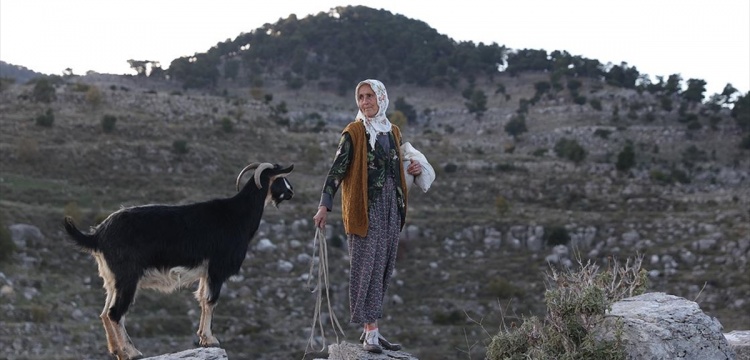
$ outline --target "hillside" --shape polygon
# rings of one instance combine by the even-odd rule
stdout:
[[[227,283],[216,311],[213,329],[232,359],[303,359],[315,305],[308,278],[314,231],[311,220],[342,129],[355,116],[354,85],[364,75],[352,69],[316,78],[309,72],[314,59],[330,59],[337,40],[321,35],[353,19],[378,22],[373,31],[398,30],[417,34],[446,49],[442,55],[427,45],[416,52],[452,60],[411,79],[410,65],[435,59],[405,58],[401,68],[372,68],[366,72],[385,81],[391,101],[390,118],[400,122],[404,138],[425,154],[438,174],[430,192],[410,191],[406,231],[402,235],[397,268],[381,326],[387,337],[405,344],[405,350],[423,359],[481,358],[490,335],[528,315],[544,315],[545,272],[552,266],[575,266],[576,256],[604,265],[642,254],[651,282],[649,291],[662,291],[696,301],[707,314],[718,318],[727,332],[750,325],[750,211],[750,162],[747,125],[722,104],[730,95],[704,100],[699,81],[689,81],[684,91],[679,76],[654,84],[636,82],[636,68],[609,66],[558,51],[525,50],[509,54],[504,47],[456,43],[419,22],[361,7],[341,9],[339,19],[324,13],[304,19],[284,19],[184,61],[191,65],[138,76],[95,74],[38,79],[29,83],[0,80],[0,226],[11,230],[16,241],[10,246],[10,233],[0,232],[0,359],[105,359],[106,341],[99,317],[105,297],[94,261],[67,242],[61,226],[63,215],[73,216],[84,229],[121,207],[154,203],[181,204],[234,195],[236,174],[249,162],[293,163],[294,199],[266,209],[261,229],[254,239],[240,274]],[[128,316],[128,330],[138,348],[148,356],[191,348],[200,310],[188,288],[170,296],[143,290]],[[347,256],[337,199],[328,230],[333,299],[338,319],[347,323]],[[358,326],[345,325],[348,341],[359,337]],[[507,71],[497,72],[497,59],[507,56]],[[274,59],[254,68],[259,53]],[[255,37],[270,30],[277,36],[259,41]],[[258,46],[247,52],[237,51],[249,41]],[[355,37],[344,42],[353,46],[363,42]],[[319,62],[332,70],[340,63]],[[301,40],[321,38],[297,48]],[[292,48],[306,51],[294,58]]]
[[[602,111],[575,104],[562,92],[541,99],[527,114],[528,131],[513,139],[503,129],[517,111],[516,99],[533,97],[534,85],[547,75],[528,73],[516,77],[500,76],[510,100],[502,94],[488,96],[487,110],[480,120],[467,112],[461,95],[449,90],[401,85],[388,88],[391,98],[403,97],[421,115],[404,127],[405,138],[426,154],[439,174],[430,192],[411,191],[408,228],[404,235],[395,284],[382,326],[416,355],[426,358],[454,358],[482,352],[482,342],[505,321],[541,311],[545,272],[554,232],[566,228],[569,249],[601,263],[639,253],[645,256],[654,289],[697,300],[705,312],[717,317],[728,331],[748,327],[748,283],[748,158],[738,146],[741,134],[725,110],[714,126],[690,131],[670,113],[655,111],[658,118],[648,123],[623,117],[613,123],[612,108],[637,101],[646,109],[658,109],[650,95],[587,82],[582,92],[601,100]],[[229,283],[217,310],[215,329],[232,358],[275,358],[302,357],[314,305],[306,283],[313,230],[310,220],[342,126],[353,117],[353,98],[309,89],[289,91],[280,80],[262,88],[274,101],[256,100],[246,88],[221,97],[182,90],[169,83],[105,75],[70,78],[49,105],[27,100],[33,85],[13,85],[1,93],[2,134],[0,140],[2,215],[5,225],[28,224],[38,227],[43,235],[20,244],[10,260],[0,263],[0,282],[5,286],[0,307],[0,347],[20,358],[44,358],[64,347],[71,352],[56,358],[104,357],[105,343],[98,315],[104,297],[94,262],[65,242],[60,225],[64,213],[75,215],[84,226],[123,206],[151,203],[184,203],[232,194],[235,174],[251,160],[294,164],[295,199],[266,210],[264,227],[255,240],[266,238],[278,247],[265,253],[251,250],[239,277]],[[144,353],[154,354],[189,347],[197,324],[197,306],[188,291],[168,296],[143,291],[128,321],[131,335]],[[339,248],[343,230],[337,225],[331,229],[333,290],[339,318],[346,319],[345,249]],[[560,138],[575,139],[589,154],[579,164],[557,157],[552,149]],[[634,143],[637,165],[628,171],[616,171],[614,161],[627,142]],[[37,125],[35,119],[49,108],[55,113],[50,127]],[[670,167],[682,169],[689,182],[668,181]],[[107,134],[101,124],[105,114],[117,117],[114,129]],[[96,107],[86,95],[92,87],[101,93]],[[288,110],[283,116],[272,110],[284,101]],[[494,95],[494,82],[476,85]],[[347,328],[350,339],[358,335],[355,327]]]

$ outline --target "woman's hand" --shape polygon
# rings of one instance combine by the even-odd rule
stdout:
[[[326,207],[324,206],[319,206],[318,210],[314,217],[313,216],[314,223],[317,228],[323,229],[325,228],[327,213],[328,212]]]
[[[414,176],[418,176],[422,173],[422,168],[421,164],[417,161],[411,158],[409,166],[407,168],[407,173]]]

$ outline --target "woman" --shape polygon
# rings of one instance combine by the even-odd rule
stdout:
[[[381,353],[383,347],[389,350],[399,350],[401,345],[388,343],[378,331],[378,319],[382,317],[383,300],[394,268],[400,232],[404,224],[407,207],[407,193],[400,149],[402,141],[399,127],[391,124],[385,114],[389,103],[385,87],[380,81],[369,79],[359,83],[354,91],[359,110],[355,120],[346,126],[342,133],[337,151],[323,188],[319,208],[313,219],[316,227],[324,229],[328,212],[331,211],[333,198],[338,188],[342,188],[342,218],[348,241],[350,258],[350,285],[349,290],[351,323],[364,324],[363,346],[368,352]],[[415,176],[421,175],[421,165],[413,160],[406,169],[408,173]]]

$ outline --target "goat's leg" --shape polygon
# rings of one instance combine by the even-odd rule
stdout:
[[[198,289],[196,292],[196,297],[200,305],[201,309],[199,328],[197,334],[199,338],[198,345],[202,347],[219,347],[220,343],[217,338],[213,335],[211,331],[213,312],[216,302],[209,299],[210,298],[209,281],[207,277],[201,277]]]
[[[116,293],[114,285],[114,276],[103,258],[100,254],[95,254],[94,257],[97,262],[99,270],[99,274],[103,281],[103,286],[106,292],[106,298],[103,310],[100,315],[106,335],[108,351],[114,355],[117,347],[116,336],[116,330],[108,315],[110,309],[114,304],[115,293]]]
[[[127,333],[124,324],[125,320],[124,316],[128,309],[134,298],[137,287],[137,281],[132,281],[133,277],[118,277],[115,286],[116,290],[114,298],[114,304],[108,311],[107,316],[113,328],[116,347],[114,353],[118,360],[128,360],[141,359],[143,356],[141,352],[136,349]]]
[[[108,351],[114,355],[117,347],[116,340],[116,331],[114,326],[110,320],[108,314],[110,309],[113,304],[114,300],[114,287],[107,286],[106,279],[104,286],[106,290],[107,294],[103,311],[100,315],[106,335]]]

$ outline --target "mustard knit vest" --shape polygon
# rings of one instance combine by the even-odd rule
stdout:
[[[366,131],[364,125],[361,121],[353,121],[342,132],[350,134],[352,141],[352,158],[346,175],[342,180],[341,188],[342,194],[342,219],[346,233],[366,237],[368,230],[368,186],[367,163],[367,144]],[[399,164],[403,164],[400,146],[401,142],[401,135],[400,130],[396,125],[392,125],[392,131],[395,137],[399,155]],[[404,211],[406,211],[407,199],[407,190],[404,173],[400,165],[400,186],[404,195]],[[403,228],[403,222],[400,227]]]

